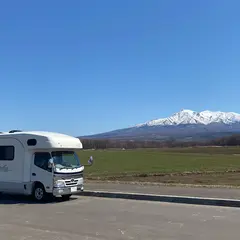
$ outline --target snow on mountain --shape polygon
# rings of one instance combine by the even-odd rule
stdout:
[[[200,112],[198,112],[186,109],[184,109],[179,112],[176,113],[169,117],[149,121],[145,123],[136,125],[135,127],[152,126],[169,126],[185,124],[200,124],[207,125],[213,123],[231,124],[240,122],[240,114],[232,112],[211,111],[207,110]]]
[[[198,112],[186,109],[184,109],[166,118],[157,119],[141,124],[134,126],[115,130],[108,132],[97,134],[89,136],[84,136],[85,138],[100,139],[142,140],[153,140],[162,141],[167,139],[172,138],[176,139],[180,141],[203,141],[219,137],[228,136],[236,133],[240,134],[240,114],[232,112],[211,111],[207,110],[200,112]]]

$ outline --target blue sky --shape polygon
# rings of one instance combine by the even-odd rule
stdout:
[[[58,0],[26,1],[13,0],[0,2],[0,68],[1,90],[0,98],[1,106],[1,130],[5,131],[13,129],[57,131],[73,135],[91,134],[126,127],[155,118],[166,117],[184,108],[200,111],[205,109],[240,112],[239,98],[240,76],[240,28],[239,1],[215,0],[194,1],[190,0],[130,0],[115,1],[111,0],[69,1]]]

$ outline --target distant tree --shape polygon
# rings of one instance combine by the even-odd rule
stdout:
[[[171,148],[176,147],[180,147],[184,148],[185,147],[208,146],[236,146],[240,145],[240,134],[234,134],[236,135],[226,136],[228,137],[217,138],[213,140],[207,141],[183,141],[177,140],[173,138],[169,138],[169,139],[164,141],[152,140],[134,140],[100,139],[81,139],[84,149],[104,149],[113,148],[126,149],[149,148],[164,148],[168,147]]]

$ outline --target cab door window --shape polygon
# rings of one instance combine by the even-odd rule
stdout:
[[[47,171],[51,171],[52,170],[48,168],[48,162],[51,158],[51,156],[49,152],[37,152],[39,153],[35,153],[34,162],[35,165],[40,168]]]

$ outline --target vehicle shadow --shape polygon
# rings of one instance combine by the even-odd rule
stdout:
[[[72,197],[68,200],[64,200],[60,197],[57,197],[49,198],[46,200],[40,203],[35,201],[30,198],[32,197],[21,195],[0,194],[0,205],[12,205],[17,204],[15,205],[38,204],[53,204],[67,202],[71,201],[75,201],[79,198],[75,196],[70,196]]]

